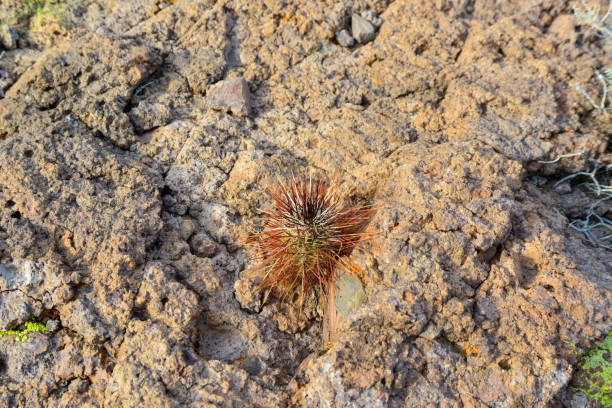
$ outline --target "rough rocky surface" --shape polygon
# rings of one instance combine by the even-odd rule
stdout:
[[[580,355],[603,340],[612,329],[612,256],[567,226],[571,218],[583,216],[588,196],[577,188],[553,188],[554,182],[583,164],[570,160],[547,165],[537,162],[584,148],[609,160],[609,126],[573,88],[576,81],[597,93],[593,69],[608,62],[601,40],[586,28],[574,25],[570,1],[441,1],[407,0],[319,1],[89,0],[62,7],[63,18],[41,25],[22,25],[17,45],[0,59],[0,331],[33,317],[53,329],[20,343],[9,336],[0,337],[0,406],[15,407],[332,407],[535,407],[596,405],[569,387]],[[321,344],[321,307],[313,296],[301,314],[294,305],[264,298],[248,270],[253,262],[242,241],[254,224],[259,209],[270,205],[265,190],[279,177],[308,169],[319,175],[337,173],[347,199],[372,201],[379,209],[368,228],[375,234],[351,254],[364,275],[364,289],[350,293],[355,281],[339,282],[338,308],[342,318],[335,341],[329,350]],[[365,11],[364,16],[380,16],[382,24],[371,41],[350,49],[337,46],[334,36]],[[0,3],[0,21],[12,21],[22,9],[20,0]]]

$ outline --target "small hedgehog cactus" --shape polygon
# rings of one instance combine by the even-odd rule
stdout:
[[[273,201],[273,208],[268,211],[262,211],[262,231],[249,237],[248,242],[256,247],[259,253],[259,264],[254,269],[263,273],[263,279],[259,287],[272,289],[281,295],[281,299],[296,300],[301,310],[305,296],[318,288],[321,295],[325,295],[328,299],[327,314],[330,333],[335,331],[334,285],[337,266],[349,272],[355,272],[358,268],[350,267],[345,258],[366,235],[364,228],[374,212],[372,207],[347,204],[343,202],[337,192],[336,185],[332,180],[313,179],[311,175],[305,176],[291,176],[286,183],[279,181],[268,192]]]

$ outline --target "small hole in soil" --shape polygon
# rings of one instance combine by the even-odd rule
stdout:
[[[191,365],[197,362],[198,358],[190,351],[186,349],[185,348],[182,352],[182,355],[185,362],[189,365]]]
[[[167,304],[168,300],[168,298],[167,297],[163,297],[161,300],[162,305],[166,306],[165,305]]]
[[[140,308],[136,307],[132,310],[132,314],[134,318],[139,320],[141,321],[145,321],[149,319],[149,316],[147,311],[143,308]]]
[[[18,211],[16,211],[11,214],[11,218],[17,219],[21,219],[21,213]]]
[[[5,208],[11,208],[14,204],[15,206],[15,202],[11,200],[8,200],[5,204]]]
[[[421,55],[426,49],[427,48],[425,44],[420,44],[422,45],[417,46],[414,50],[415,55]]]
[[[511,363],[509,359],[503,359],[499,361],[498,364],[503,370],[509,370],[511,367]]]
[[[0,357],[0,374],[3,373],[5,373],[7,369],[7,365],[3,357]]]
[[[33,155],[33,151],[29,149],[24,151],[24,156],[27,158],[31,158]]]
[[[169,186],[166,185],[162,188],[161,193],[162,196],[167,195],[171,195],[172,191],[169,187]]]
[[[543,286],[545,290],[547,290],[549,292],[554,292],[554,287],[550,285],[547,284]]]

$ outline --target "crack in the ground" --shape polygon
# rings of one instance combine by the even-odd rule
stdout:
[[[43,300],[31,296],[20,288],[14,288],[12,289],[8,289],[0,291],[0,294],[5,293],[13,292],[16,291],[20,292],[26,297],[31,300],[42,304],[43,302]]]

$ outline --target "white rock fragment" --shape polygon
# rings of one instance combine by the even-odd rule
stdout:
[[[58,329],[59,325],[59,320],[58,320],[51,319],[46,322],[46,329],[50,331],[55,331]]]
[[[375,38],[375,27],[370,22],[356,14],[352,14],[352,35],[356,41],[362,44],[369,42]]]
[[[378,17],[376,12],[373,10],[365,10],[361,13],[361,17],[362,17],[368,21],[377,28],[379,28],[382,24],[382,19]]]
[[[354,39],[348,31],[348,30],[344,29],[339,32],[336,36],[336,41],[337,39],[338,44],[344,47],[350,47],[354,45],[355,41]]]

